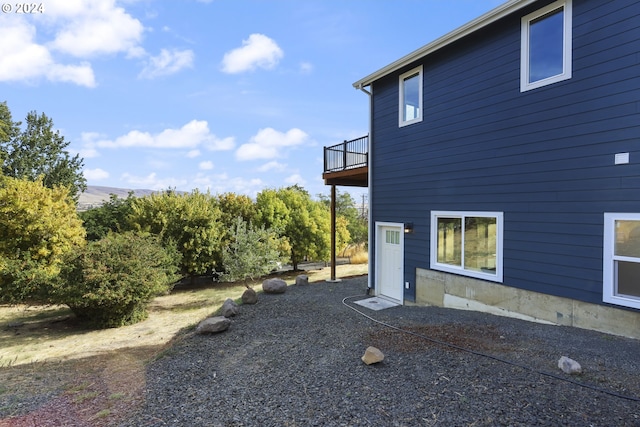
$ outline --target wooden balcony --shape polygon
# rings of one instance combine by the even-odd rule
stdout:
[[[326,185],[331,185],[331,277],[329,281],[337,281],[336,274],[336,186],[345,186],[368,187],[368,136],[364,136],[359,138],[348,141],[329,147],[324,147],[324,167],[323,178]]]
[[[326,185],[351,186],[364,187],[368,187],[368,136],[364,136],[359,138],[348,141],[329,147],[324,147],[324,167],[323,178]]]

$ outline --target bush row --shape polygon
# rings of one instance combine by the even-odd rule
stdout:
[[[46,188],[40,180],[35,182],[0,176],[0,234],[5,237],[0,243],[0,303],[55,303],[68,305],[76,315],[100,327],[112,327],[135,322],[146,317],[146,305],[155,296],[168,292],[180,277],[209,274],[217,270],[227,282],[262,276],[280,262],[289,261],[295,269],[302,259],[327,260],[330,252],[330,213],[324,200],[314,201],[305,190],[297,186],[260,192],[254,202],[249,197],[229,193],[215,196],[197,191],[182,193],[171,190],[141,198],[111,199],[101,207],[77,214],[73,200],[64,187]],[[337,232],[339,247],[350,242],[349,221],[341,216]]]

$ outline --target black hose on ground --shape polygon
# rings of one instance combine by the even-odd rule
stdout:
[[[354,295],[343,298],[342,303],[347,307],[353,310],[368,319],[374,322],[402,333],[412,335],[440,345],[452,348],[472,354],[490,359],[533,372],[540,375],[571,383],[575,385],[612,396],[618,398],[636,402],[640,402],[640,398],[624,395],[613,391],[582,383],[569,378],[552,373],[535,369],[528,366],[495,356],[478,351],[466,348],[421,334],[398,327],[376,319],[348,304],[347,301],[349,299],[362,297],[362,295]]]

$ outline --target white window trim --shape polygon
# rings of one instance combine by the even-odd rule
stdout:
[[[523,17],[521,21],[521,75],[520,79],[521,83],[521,92],[523,92],[572,78],[572,0],[561,0],[550,4],[547,6]],[[564,27],[563,68],[563,73],[556,75],[529,84],[529,30],[530,22],[544,15],[560,8],[564,8]]]
[[[504,238],[503,229],[504,216],[503,212],[484,212],[462,211],[431,211],[430,262],[430,268],[433,270],[438,270],[490,281],[503,283],[503,242]],[[438,237],[437,222],[438,218],[460,218],[464,221],[464,217],[485,217],[496,218],[496,273],[494,274],[479,272],[465,269],[463,260],[462,266],[458,267],[437,262],[437,249]]]
[[[400,75],[399,80],[399,126],[401,127],[423,121],[423,67],[419,66],[411,70]],[[419,89],[419,115],[417,118],[409,120],[404,120],[404,79],[409,76],[417,73],[418,73]]]
[[[616,271],[614,265],[614,261],[627,261],[636,262],[638,258],[631,258],[623,256],[616,256],[614,251],[615,249],[615,220],[640,220],[640,213],[604,213],[604,220],[603,262],[603,302],[609,303],[632,308],[640,309],[640,298],[636,298],[622,295],[617,295],[616,285]]]

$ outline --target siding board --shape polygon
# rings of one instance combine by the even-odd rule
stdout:
[[[629,0],[605,2],[594,0],[573,0],[573,78],[521,94],[520,90],[520,17],[550,2],[539,2],[429,56],[373,83],[373,98],[371,207],[375,221],[414,222],[414,233],[405,238],[405,279],[413,283],[415,267],[429,268],[429,240],[430,212],[434,210],[487,211],[504,212],[504,285],[597,303],[602,303],[602,240],[604,212],[640,212],[640,52],[640,2]],[[398,75],[418,65],[423,65],[424,115],[422,122],[398,128]],[[615,153],[630,152],[630,165],[614,165]],[[410,291],[405,295],[410,299],[416,296]]]

